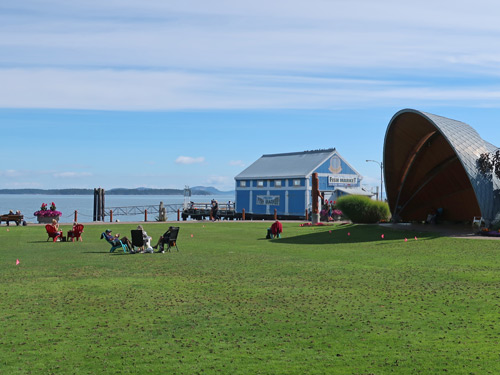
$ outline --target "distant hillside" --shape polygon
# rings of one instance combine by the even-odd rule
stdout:
[[[234,190],[230,191],[221,191],[213,187],[196,186],[191,188],[192,194],[196,195],[195,191],[204,191],[208,193],[209,196],[210,195],[229,195],[233,194],[233,196],[235,192]],[[207,195],[208,194],[203,194],[203,195]]]
[[[160,189],[138,188],[131,189],[123,188],[113,188],[115,189],[106,190],[107,195],[184,195],[184,190],[178,189]]]
[[[15,194],[38,195],[94,195],[94,189],[84,189],[72,188],[70,189],[0,189],[0,194]],[[106,190],[107,195],[184,195],[184,189],[154,189],[141,187],[139,188],[130,189],[124,188],[117,188]],[[223,192],[213,187],[206,187],[198,186],[191,189],[192,195],[211,195],[234,194],[234,191],[227,192]]]

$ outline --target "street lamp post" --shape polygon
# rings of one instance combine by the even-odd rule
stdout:
[[[376,163],[380,166],[381,174],[380,192],[380,199],[382,202],[383,192],[383,162],[379,162],[375,160],[366,160],[366,162],[372,162]]]

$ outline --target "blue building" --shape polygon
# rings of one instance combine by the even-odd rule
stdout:
[[[312,206],[312,174],[316,172],[319,178],[319,189],[324,195],[325,199],[334,200],[343,195],[351,194],[372,196],[372,194],[362,189],[361,184],[362,176],[334,149],[264,155],[235,177],[236,187],[236,212],[240,214],[244,208],[248,218],[269,218],[273,216],[276,208],[278,216],[289,218],[304,218],[306,211],[310,211]]]

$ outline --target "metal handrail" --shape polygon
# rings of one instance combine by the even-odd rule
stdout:
[[[110,216],[110,211],[113,211],[113,216],[124,215],[124,216],[129,215],[135,215],[144,214],[147,209],[148,214],[159,214],[159,205],[148,205],[146,206],[134,206],[112,207],[106,207],[104,210],[104,216]],[[169,204],[164,206],[167,212],[176,212],[183,207],[183,204]]]
[[[108,207],[104,208],[104,216],[110,216],[110,212],[112,210],[113,216],[142,215],[147,210],[148,214],[159,214],[159,205],[147,205],[145,206],[130,206],[112,207]],[[186,211],[193,210],[211,210],[212,204],[210,203],[194,203],[189,205]],[[167,213],[175,213],[179,210],[184,211],[183,208],[184,204],[168,204],[164,206]],[[229,204],[225,203],[219,203],[218,208],[219,212],[229,212],[234,211],[234,203]]]

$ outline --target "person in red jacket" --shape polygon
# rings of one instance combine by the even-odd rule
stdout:
[[[271,226],[271,231],[273,238],[280,238],[283,230],[282,225],[277,219]]]

